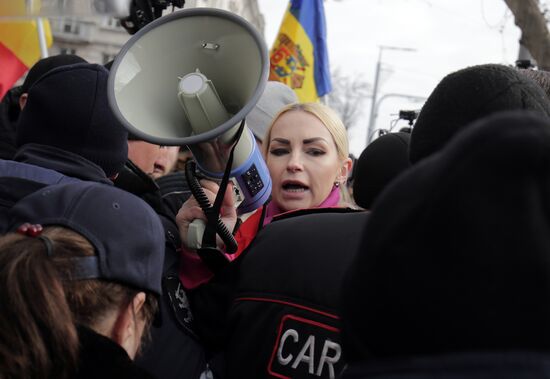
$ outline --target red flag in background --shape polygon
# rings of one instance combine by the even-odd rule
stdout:
[[[38,21],[30,20],[13,21],[0,21],[0,99],[33,64],[41,58],[38,30]],[[0,16],[18,14],[24,14],[26,9],[26,4],[25,0],[10,0],[0,2]],[[50,26],[48,21],[44,20],[43,23],[47,46],[51,46],[52,42],[52,38]]]

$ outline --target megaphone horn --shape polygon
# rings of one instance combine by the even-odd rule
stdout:
[[[222,177],[230,150],[235,145],[231,176],[236,178],[237,184],[245,199],[239,208],[240,212],[247,212],[255,209],[267,200],[271,192],[271,182],[268,171],[249,129],[244,130],[239,141],[235,139],[240,123],[253,108],[263,92],[269,72],[269,63],[267,49],[262,38],[251,24],[235,14],[220,9],[194,8],[176,12],[158,19],[144,27],[125,44],[113,62],[108,83],[108,97],[115,114],[131,133],[146,141],[161,145],[186,145],[190,148],[201,171],[214,178]]]

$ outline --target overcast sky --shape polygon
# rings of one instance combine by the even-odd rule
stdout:
[[[515,64],[518,52],[519,29],[514,25],[512,16],[502,0],[326,0],[324,4],[328,32],[329,58],[332,70],[338,66],[345,75],[360,76],[369,83],[373,84],[379,45],[415,48],[415,52],[394,51],[384,50],[382,61],[385,68],[378,95],[396,93],[426,97],[446,74],[468,66],[485,63]],[[264,15],[266,23],[265,34],[269,49],[273,44],[288,3],[286,0],[259,0],[260,9]],[[389,128],[391,121],[399,110],[420,108],[421,103],[413,103],[398,97],[381,102],[376,128]],[[364,102],[361,120],[349,132],[352,152],[359,156],[366,143],[366,131],[370,109],[370,98]]]

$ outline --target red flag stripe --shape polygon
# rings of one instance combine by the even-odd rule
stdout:
[[[0,66],[2,67],[0,70],[0,99],[2,99],[5,94],[13,85],[28,69],[21,60],[17,58],[17,56],[2,43],[0,41]]]

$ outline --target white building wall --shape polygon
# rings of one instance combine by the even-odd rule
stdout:
[[[104,64],[113,59],[125,42],[131,37],[120,25],[117,19],[108,17],[60,17],[58,18],[50,18],[54,42],[49,51],[50,55],[68,53],[78,55],[92,63]],[[256,27],[260,34],[264,36],[264,18],[259,9],[257,0],[187,0],[184,8],[203,7],[221,8],[240,15]]]

